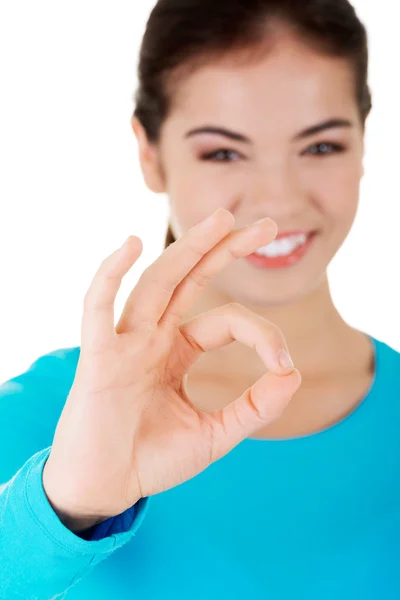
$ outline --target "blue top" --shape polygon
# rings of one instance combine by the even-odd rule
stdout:
[[[50,450],[55,427],[74,378],[80,348],[61,349],[40,357],[27,371],[0,386],[0,483],[5,482],[0,489],[0,598],[95,600],[217,600],[250,598],[254,600],[392,600],[400,598],[400,353],[372,337],[376,353],[376,375],[371,389],[354,411],[339,423],[313,435],[283,440],[248,439],[196,477],[166,492],[141,501],[134,508],[78,537],[62,524],[48,502],[42,486],[41,472]]]

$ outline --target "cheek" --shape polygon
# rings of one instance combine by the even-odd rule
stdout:
[[[321,168],[313,177],[309,179],[309,188],[314,198],[319,204],[324,213],[337,221],[350,222],[354,219],[357,211],[359,199],[360,182],[362,174],[360,164],[349,163],[345,165],[331,165],[324,169]]]
[[[179,228],[182,232],[204,219],[221,207],[231,210],[240,197],[240,190],[244,188],[239,177],[227,172],[223,173],[217,168],[208,167],[203,169],[187,169],[176,177],[170,178],[168,192],[171,210],[177,223],[179,223]]]

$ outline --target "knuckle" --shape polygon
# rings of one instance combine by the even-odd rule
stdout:
[[[258,316],[254,312],[250,310],[240,303],[238,302],[231,302],[226,305],[229,317],[236,319],[240,319],[249,321],[253,321]]]
[[[151,320],[143,319],[145,320],[137,321],[135,323],[135,328],[139,331],[150,336],[152,336],[157,335],[159,328],[157,322],[149,321]]]
[[[200,288],[204,288],[211,281],[212,277],[199,269],[195,269],[189,274],[189,278]]]
[[[263,420],[264,417],[261,412],[259,408],[253,398],[252,394],[252,390],[250,389],[247,395],[247,401],[253,414],[255,414],[258,419]]]
[[[191,348],[197,352],[204,354],[207,350],[203,347],[201,345],[196,339],[185,330],[184,331],[180,330],[186,340],[189,344]]]
[[[227,245],[231,240],[230,238],[233,236],[229,236],[225,246],[226,250],[230,256],[230,259],[236,260],[240,258],[241,258],[241,253],[233,247],[228,245]]]
[[[202,239],[194,238],[188,235],[187,246],[190,252],[194,254],[196,258],[201,258],[205,255],[207,251],[204,246],[204,243]]]
[[[264,333],[267,340],[268,344],[274,348],[280,348],[285,346],[284,338],[282,333],[278,326],[271,322],[263,318],[262,319],[265,323],[261,323],[261,327]]]
[[[139,279],[145,286],[151,284],[156,287],[159,288],[168,293],[173,293],[177,283],[165,280],[160,280],[155,274],[153,268],[152,270],[152,265],[146,268],[142,273]]]
[[[170,307],[163,315],[160,321],[160,323],[164,328],[169,329],[175,329],[177,323],[182,320],[182,315],[177,311]]]
[[[280,347],[284,347],[285,343],[285,339],[281,330],[278,326],[273,323],[269,322],[268,327],[269,325],[271,339],[275,345]]]
[[[277,347],[285,347],[286,343],[282,330],[274,323],[255,313],[238,302],[232,302],[225,305],[225,309],[230,316],[234,317],[238,316],[257,320],[255,322],[259,324],[260,331],[266,336],[270,344]]]
[[[237,302],[231,302],[226,305],[231,314],[235,315],[244,313],[246,309],[245,310],[244,306]]]

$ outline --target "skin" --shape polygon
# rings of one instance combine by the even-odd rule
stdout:
[[[163,125],[159,144],[150,144],[139,121],[133,118],[132,127],[138,142],[141,167],[147,186],[154,192],[168,195],[171,227],[176,238],[221,206],[234,214],[237,228],[267,216],[276,221],[279,231],[319,229],[319,234],[312,248],[300,263],[288,268],[269,270],[258,270],[243,259],[237,260],[211,281],[187,314],[186,319],[232,301],[237,302],[276,324],[283,332],[295,364],[302,375],[304,390],[320,381],[322,388],[337,375],[372,376],[372,347],[366,336],[346,323],[333,304],[326,269],[349,234],[358,209],[360,183],[363,175],[364,131],[354,93],[354,74],[347,60],[323,56],[287,32],[260,60],[248,64],[235,60],[234,56],[202,66],[183,79],[175,91],[173,107]],[[237,342],[203,356],[193,369],[197,375],[249,383],[260,377],[266,368],[252,350]],[[243,134],[251,141],[246,143],[209,133],[184,137],[187,132],[208,124]],[[333,127],[301,139],[294,139],[303,130],[332,119],[350,121],[351,127]],[[202,154],[217,153],[213,160],[203,161]],[[340,144],[345,149],[340,153],[328,144]]]

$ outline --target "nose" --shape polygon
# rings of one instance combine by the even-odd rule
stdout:
[[[246,193],[247,202],[251,203],[255,217],[261,218],[268,216],[277,222],[277,224],[296,223],[297,216],[304,214],[307,200],[306,194],[291,166],[276,163],[267,167],[260,168],[257,172],[253,172],[248,181]]]

